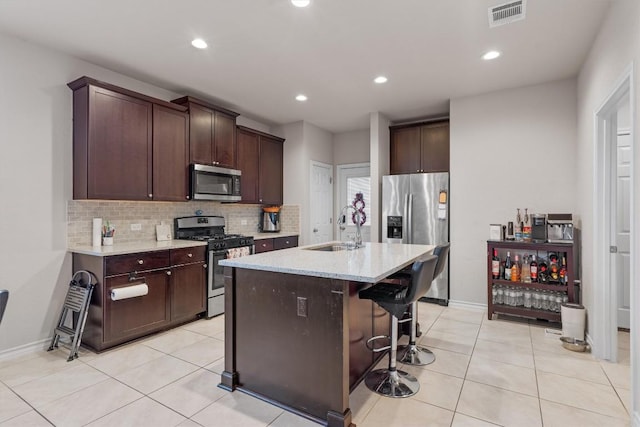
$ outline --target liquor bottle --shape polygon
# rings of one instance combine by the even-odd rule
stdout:
[[[552,253],[550,254],[549,255],[549,282],[559,283],[559,277],[559,273],[558,258],[557,254],[553,253]]]
[[[492,263],[492,275],[493,279],[499,279],[500,277],[500,259],[498,255],[497,249],[494,248],[493,252]]]
[[[537,282],[538,278],[538,264],[537,264],[535,255],[532,255],[532,259],[529,266],[530,268],[530,272],[531,282]]]
[[[559,273],[559,279],[561,284],[565,284],[566,286],[568,279],[567,274],[566,259],[564,255],[562,258],[562,262]]]
[[[526,242],[531,242],[532,238],[531,237],[531,226],[529,223],[529,217],[528,210],[529,209],[525,208],[524,221],[522,234],[523,232],[523,240]]]
[[[538,268],[538,273],[537,275],[539,284],[540,283],[548,283],[549,281],[549,274],[547,266],[547,264],[543,261],[539,263]]]
[[[529,256],[524,256],[523,259],[521,271],[521,281],[525,283],[531,283],[530,263]]]
[[[511,275],[510,279],[512,282],[516,282],[520,280],[520,270],[519,261],[519,257],[516,253],[515,257],[515,261],[512,266],[511,269]]]
[[[504,280],[511,280],[511,276],[512,268],[513,265],[510,257],[510,253],[508,250],[507,255],[505,261]]]

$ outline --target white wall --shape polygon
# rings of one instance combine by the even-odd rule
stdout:
[[[370,162],[372,187],[371,190],[371,242],[380,242],[381,230],[381,210],[382,188],[382,176],[389,174],[390,133],[389,130],[390,120],[378,112],[370,113],[370,148],[371,158]]]
[[[332,134],[312,124],[302,121],[277,127],[273,131],[286,139],[284,146],[284,183],[283,187],[285,204],[300,205],[300,245],[311,243],[310,215],[309,211],[310,201],[310,164],[311,160],[333,165],[333,149]]]
[[[336,134],[333,135],[333,156],[336,167],[338,165],[360,163],[366,163],[370,161],[370,133],[369,129],[355,131]]]
[[[515,221],[516,208],[528,208],[530,213],[571,213],[575,211],[576,83],[574,79],[545,84],[495,92],[478,96],[451,100],[450,111],[450,209],[451,213],[450,230],[450,300],[486,304],[486,242],[488,238],[489,224]]]
[[[581,216],[583,225],[582,264],[582,280],[584,291],[584,302],[588,312],[593,312],[595,304],[599,302],[593,298],[599,287],[608,285],[603,283],[594,283],[594,243],[593,234],[594,220],[593,216],[594,204],[594,114],[616,86],[618,79],[632,62],[634,66],[633,83],[635,87],[635,98],[631,100],[634,107],[632,111],[636,125],[640,124],[640,108],[638,84],[640,83],[640,2],[634,0],[614,1],[578,78],[578,141],[576,161],[577,167],[577,179],[580,184],[577,189],[577,209]],[[632,413],[633,425],[640,426],[640,372],[638,364],[638,356],[640,352],[640,328],[633,326],[631,332],[632,376]],[[635,242],[640,242],[640,153],[639,137],[636,126],[634,138],[634,172],[633,185],[635,197],[633,222]],[[636,280],[632,285],[632,319],[636,319],[634,326],[638,325],[638,310],[640,310],[640,295],[637,275]],[[640,248],[635,246],[632,264],[640,267]],[[596,329],[593,324],[593,316],[588,316],[590,331]]]

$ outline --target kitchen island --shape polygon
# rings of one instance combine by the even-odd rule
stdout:
[[[225,369],[221,376],[221,387],[230,391],[238,389],[314,421],[329,426],[352,426],[348,395],[382,355],[368,350],[365,343],[372,336],[389,334],[389,319],[387,313],[370,300],[359,300],[358,292],[403,268],[432,251],[434,246],[375,243],[367,243],[359,249],[331,251],[332,244],[294,248],[220,261],[225,268]]]

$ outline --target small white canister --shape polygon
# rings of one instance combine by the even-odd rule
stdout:
[[[585,335],[585,325],[586,311],[583,305],[572,303],[562,303],[561,310],[562,332],[563,337],[575,338],[577,340],[584,341]]]

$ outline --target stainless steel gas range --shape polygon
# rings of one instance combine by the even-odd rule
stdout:
[[[203,241],[207,241],[208,245],[207,276],[207,308],[206,315],[208,319],[224,312],[224,282],[223,267],[218,265],[218,261],[225,259],[249,255],[254,253],[254,237],[234,234],[224,234],[225,222],[224,217],[218,216],[188,216],[174,219],[175,239],[183,239]]]

